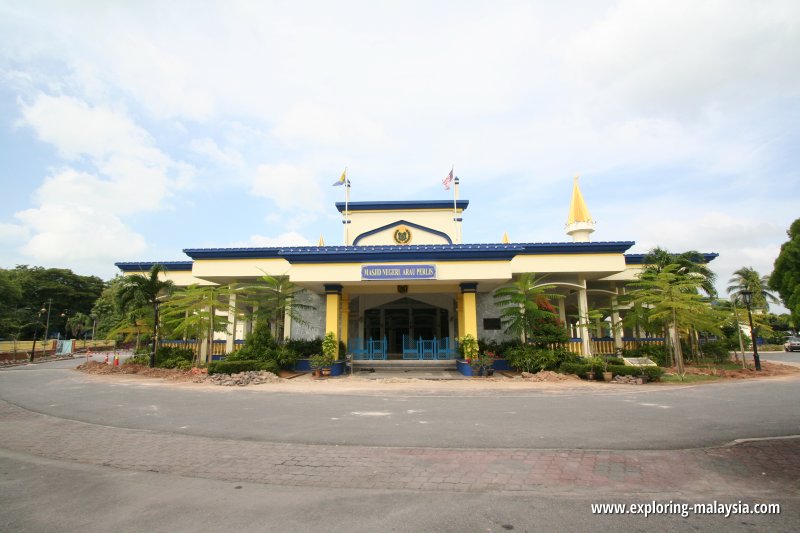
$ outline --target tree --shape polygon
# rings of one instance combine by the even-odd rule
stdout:
[[[66,324],[68,331],[72,334],[73,338],[84,338],[87,333],[91,331],[93,324],[93,320],[90,316],[80,312],[78,312],[69,317]]]
[[[649,322],[665,326],[671,334],[674,359],[680,374],[684,374],[684,364],[680,340],[681,329],[693,328],[704,331],[719,332],[720,318],[698,292],[704,282],[702,275],[687,272],[682,264],[671,264],[662,268],[660,272],[644,271],[640,274],[638,281],[628,284],[633,291],[627,294],[625,300],[647,310],[645,319]]]
[[[507,333],[522,337],[523,342],[533,342],[541,345],[545,345],[555,342],[562,342],[566,340],[566,331],[560,323],[553,307],[550,303],[549,299],[564,298],[560,294],[549,292],[553,290],[556,286],[542,283],[544,278],[537,278],[534,273],[525,273],[520,275],[518,279],[507,286],[497,289],[494,294],[495,303],[501,310],[501,320]]]
[[[795,325],[800,327],[800,219],[796,219],[791,225],[787,233],[790,239],[782,245],[780,252],[774,264],[774,268],[769,281],[769,286],[778,293],[792,316]]]
[[[235,292],[231,286],[203,285],[196,284],[180,289],[173,293],[172,297],[162,305],[162,316],[168,331],[188,338],[192,337],[201,339],[206,343],[207,357],[211,358],[214,333],[225,331],[229,323],[227,312],[219,314],[219,310],[228,310],[231,297]],[[196,354],[199,362],[200,354]]]
[[[144,307],[152,308],[153,326],[153,347],[150,357],[150,368],[155,367],[155,360],[158,342],[159,310],[159,301],[162,296],[167,296],[173,292],[174,284],[171,280],[160,279],[167,271],[163,265],[154,264],[148,273],[135,274],[124,277],[118,292],[118,299],[120,308],[127,310]]]
[[[644,272],[657,273],[661,273],[668,265],[678,265],[676,272],[684,274],[693,274],[703,278],[702,282],[699,286],[706,294],[712,297],[716,295],[716,290],[714,286],[716,279],[716,275],[708,266],[702,254],[696,251],[689,251],[678,254],[672,253],[660,247],[655,247],[648,252],[643,261],[645,265]]]
[[[120,306],[118,294],[120,288],[125,280],[125,276],[117,276],[105,283],[105,286],[100,295],[96,300],[91,310],[90,315],[96,320],[95,337],[105,339],[114,337],[111,332],[119,327],[121,322],[125,321],[125,312]]]
[[[769,310],[769,303],[779,303],[779,301],[769,290],[769,276],[761,276],[756,270],[751,267],[742,267],[734,272],[729,281],[727,292],[739,302],[743,302],[742,296],[742,292],[748,289],[752,294],[752,308],[763,309],[765,312]]]
[[[266,274],[254,282],[240,284],[237,288],[238,298],[244,303],[258,308],[256,315],[259,320],[266,319],[271,325],[273,336],[277,342],[283,343],[285,337],[284,330],[284,321],[287,314],[294,320],[302,322],[302,311],[313,307],[299,302],[298,297],[305,291],[289,281],[288,276],[272,276]]]

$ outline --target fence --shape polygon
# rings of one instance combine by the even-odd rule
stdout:
[[[161,340],[159,344],[162,347],[167,347],[182,348],[192,350],[195,354],[200,349],[199,344],[206,341],[190,340]],[[226,355],[226,340],[214,340],[212,343],[212,356]],[[244,340],[236,340],[234,343],[233,351],[238,351],[244,344]]]
[[[28,353],[32,350],[34,341],[29,341],[0,341],[0,353]],[[75,350],[91,349],[102,348],[112,348],[116,345],[114,340],[75,340],[74,345]],[[45,342],[36,340],[36,349],[37,353],[44,350],[51,351],[55,350],[57,340],[52,339]]]
[[[609,340],[603,339],[592,339],[591,344],[592,353],[595,355],[607,355],[616,354],[616,346],[613,339]],[[644,345],[664,345],[664,338],[643,338],[639,339],[629,338],[622,338],[622,347],[626,350],[633,350]],[[585,355],[583,352],[583,345],[581,339],[572,339],[568,342],[554,345],[554,347],[560,347],[578,355]]]

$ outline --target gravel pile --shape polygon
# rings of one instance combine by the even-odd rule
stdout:
[[[194,380],[223,386],[240,386],[255,385],[282,381],[282,379],[273,373],[266,371],[248,371],[234,374],[215,374],[208,376],[199,376]]]
[[[548,382],[569,381],[580,380],[580,378],[573,374],[562,374],[551,371],[541,371],[537,373],[522,372],[522,378],[529,381],[542,382]]]
[[[642,384],[647,381],[645,377],[644,381],[642,377],[616,375],[613,380],[615,383],[630,384]]]

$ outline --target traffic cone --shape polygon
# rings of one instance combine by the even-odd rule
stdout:
[[[119,354],[115,354],[114,357],[114,366],[119,366]]]

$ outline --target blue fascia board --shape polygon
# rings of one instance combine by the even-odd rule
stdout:
[[[626,264],[645,264],[644,260],[647,254],[625,254],[625,258]],[[701,253],[704,260],[707,263],[713,260],[719,256],[719,254],[711,252],[712,253]]]
[[[426,201],[375,201],[349,202],[346,207],[350,211],[379,211],[402,210],[435,209],[453,209],[453,201],[428,200]],[[469,200],[459,200],[455,202],[457,209],[466,210],[469,204]],[[335,205],[339,213],[345,210],[345,202],[336,202]]]
[[[124,272],[145,272],[150,270],[155,264],[162,265],[168,271],[191,271],[193,263],[192,261],[154,261],[152,262],[119,262],[115,263],[115,266]]]
[[[284,258],[290,263],[341,263],[366,262],[439,261],[480,260],[509,260],[518,255],[567,254],[623,253],[636,243],[630,241],[613,242],[522,243],[500,244],[406,245],[354,246],[324,246],[253,248],[234,248],[188,249],[182,250],[193,259],[243,259]]]

